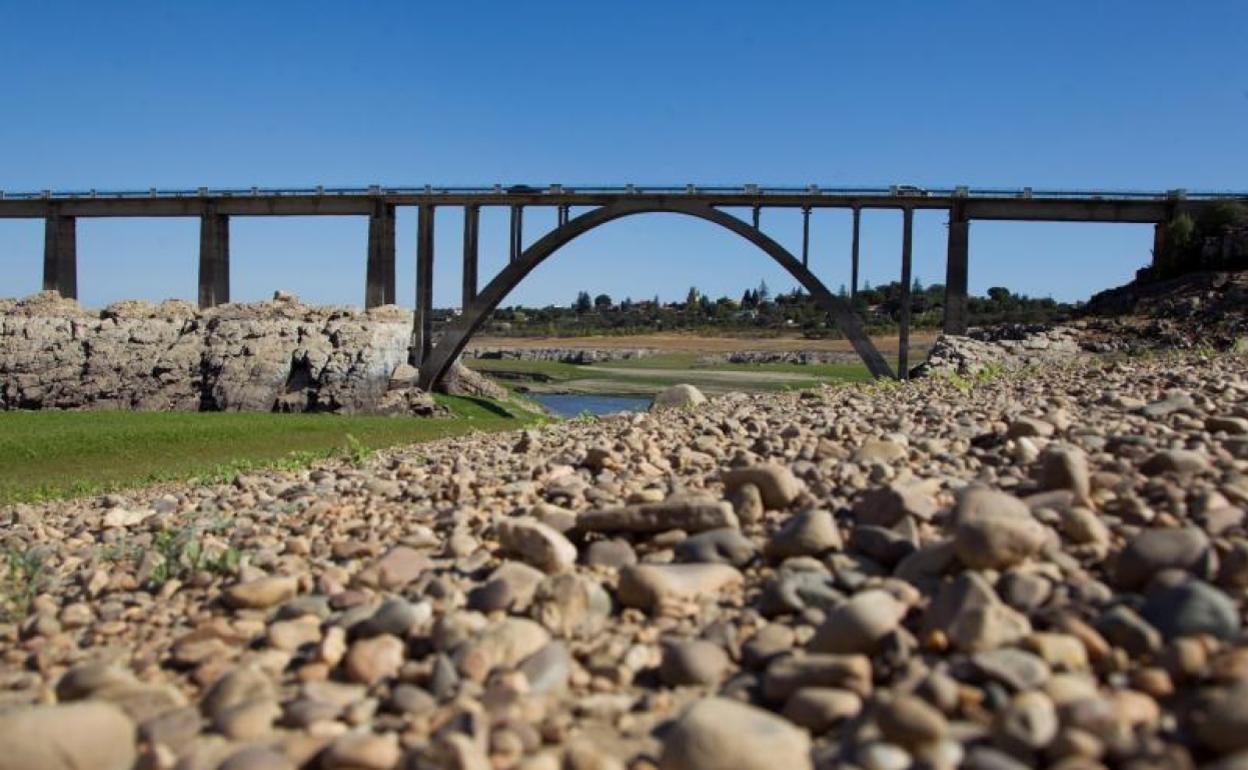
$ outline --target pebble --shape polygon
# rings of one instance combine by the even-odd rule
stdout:
[[[531,518],[503,519],[496,527],[502,549],[520,557],[527,563],[547,573],[565,572],[574,568],[578,557],[578,550],[564,535],[549,526]]]
[[[827,619],[817,630],[808,647],[812,652],[837,654],[872,653],[876,652],[883,639],[897,628],[907,611],[907,607],[886,591],[875,589],[860,592],[828,614]]]
[[[1241,626],[1240,615],[1234,601],[1222,591],[1202,581],[1192,579],[1177,585],[1159,587],[1149,592],[1140,613],[1166,640],[1205,633],[1219,639],[1229,639],[1238,633]]]
[[[398,764],[401,754],[397,734],[393,733],[379,734],[358,730],[341,735],[332,741],[322,754],[320,766],[325,770],[390,770]]]
[[[693,408],[706,403],[707,399],[695,386],[687,384],[676,384],[659,391],[654,397],[650,407],[651,411],[676,408]]]
[[[224,593],[224,600],[234,608],[266,609],[274,606],[294,597],[298,587],[297,579],[289,576],[271,576],[229,586]]]
[[[594,541],[585,551],[584,563],[588,566],[604,567],[615,570],[638,563],[637,555],[631,544],[623,540],[614,539]]]
[[[922,699],[911,695],[898,695],[881,706],[876,715],[875,721],[886,740],[904,747],[913,748],[941,740],[948,730],[948,724],[944,715],[937,709]]]
[[[1130,591],[1144,586],[1157,572],[1169,569],[1208,573],[1211,557],[1211,545],[1207,536],[1197,528],[1188,527],[1180,529],[1152,529],[1146,530],[1133,537],[1118,555],[1114,575],[1115,584]]]
[[[829,550],[840,549],[842,545],[841,535],[831,514],[825,510],[809,509],[792,516],[779,531],[774,534],[769,541],[766,549],[768,556],[774,559],[782,559],[795,556],[815,556]]]
[[[1140,466],[1141,472],[1149,476],[1157,476],[1165,473],[1192,474],[1204,472],[1210,468],[1208,459],[1201,453],[1189,450],[1171,449],[1156,453]]]
[[[918,483],[895,483],[888,486],[869,490],[856,501],[853,508],[854,519],[860,525],[884,527],[893,527],[907,517],[922,521],[931,520],[939,509],[932,494],[930,486]]]
[[[784,717],[795,724],[808,730],[815,735],[820,735],[857,716],[862,710],[862,698],[856,693],[846,690],[829,687],[804,687],[795,691],[786,701],[782,712]]]
[[[871,439],[862,444],[853,454],[852,459],[856,462],[866,464],[878,463],[883,464],[893,463],[905,459],[908,455],[907,448],[894,441],[886,439]]]
[[[999,747],[1016,755],[1026,756],[1027,752],[1042,750],[1052,742],[1057,734],[1060,724],[1056,708],[1050,698],[1040,690],[1030,690],[1019,693],[995,716],[992,729],[993,738]]]
[[[714,697],[698,701],[681,715],[663,740],[659,770],[771,770],[776,767],[791,770],[813,770],[810,738],[806,732],[767,711],[732,700]]]
[[[730,503],[702,495],[676,495],[661,502],[653,503],[642,503],[620,507],[588,511],[577,516],[577,529],[587,532],[616,533],[621,532],[645,534],[678,529],[691,533],[727,527],[737,528],[738,521]]]
[[[0,714],[0,770],[84,770],[130,770],[136,761],[135,726],[122,710],[112,704],[91,701],[60,705],[22,708]]]
[[[689,685],[700,686],[712,686],[718,684],[726,675],[731,665],[728,655],[719,645],[703,640],[687,640],[664,643],[659,675],[664,683],[673,687]]]
[[[723,482],[727,492],[731,495],[748,485],[756,488],[765,507],[772,510],[784,510],[801,494],[802,485],[787,467],[776,464],[765,463],[731,469],[723,474]]]
[[[676,546],[675,555],[678,561],[728,564],[737,567],[743,567],[753,560],[758,550],[754,542],[735,528],[723,528],[704,532],[688,537]]]
[[[656,565],[644,564],[627,567],[621,570],[618,589],[618,598],[622,605],[650,611],[658,611],[675,603],[717,598],[720,592],[739,586],[743,581],[743,575],[732,566],[717,564],[686,564]]]
[[[1025,503],[1010,495],[982,488],[972,488],[961,496],[955,514],[957,522],[954,531],[954,546],[959,559],[970,569],[1004,569],[1018,564],[1039,550],[1045,541],[1045,528],[1033,518]]]
[[[398,638],[389,634],[381,634],[376,636],[358,640],[352,643],[344,659],[345,671],[350,681],[370,686],[383,679],[394,677],[404,662],[404,643]]]

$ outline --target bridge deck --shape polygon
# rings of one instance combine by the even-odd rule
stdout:
[[[967,218],[1047,221],[1160,222],[1169,217],[1176,202],[1248,198],[1248,193],[1223,192],[1054,190],[1048,191],[958,188],[921,190],[884,188],[760,187],[564,187],[556,185],[547,188],[397,187],[285,189],[225,189],[122,191],[0,192],[0,218],[40,218],[53,215],[83,217],[195,217],[209,210],[228,216],[266,216],[371,215],[379,201],[396,206],[585,207],[609,205],[623,200],[656,202],[692,200],[718,207],[767,208],[947,209],[960,205]]]

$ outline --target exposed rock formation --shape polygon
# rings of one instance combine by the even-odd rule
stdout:
[[[1048,327],[1036,325],[1006,325],[997,327],[971,330],[969,336],[941,335],[933,344],[926,361],[914,369],[914,374],[922,376],[945,373],[969,376],[987,368],[1015,369],[1055,361],[1068,361],[1078,355],[1081,349],[1077,330],[1069,327]]]
[[[155,304],[139,301],[120,302],[93,313],[51,291],[16,301],[0,301],[0,409],[70,408],[214,411],[326,411],[350,413],[376,412],[430,414],[436,409],[429,395],[415,390],[400,370],[406,361],[411,328],[411,313],[392,305],[364,311],[346,307],[301,305],[293,296],[280,293],[273,302],[225,305],[201,312],[182,300]],[[460,371],[450,380],[468,394],[498,396],[498,388],[477,375]]]

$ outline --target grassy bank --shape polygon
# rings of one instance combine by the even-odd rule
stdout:
[[[651,394],[670,385],[681,383],[691,384],[709,393],[718,393],[732,390],[765,391],[806,388],[827,382],[863,381],[871,378],[862,364],[733,364],[721,362],[705,362],[697,353],[671,352],[634,359],[583,365],[546,361],[492,359],[466,359],[467,366],[499,378],[500,382],[514,387],[520,385],[535,392],[561,392],[611,394]]]
[[[344,416],[317,414],[105,412],[63,412],[53,411],[0,413],[0,504],[87,495],[161,482],[190,479],[225,480],[238,472],[268,467],[298,468],[334,455],[360,459],[380,448],[435,439],[477,431],[511,430],[539,419],[536,415],[481,399],[438,396],[438,401],[452,410],[456,417],[431,419]]]

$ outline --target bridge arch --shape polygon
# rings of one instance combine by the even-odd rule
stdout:
[[[709,221],[739,235],[757,246],[794,277],[833,320],[875,377],[894,377],[892,369],[872,343],[846,301],[834,294],[794,255],[760,230],[740,219],[704,203],[674,199],[631,201],[624,200],[604,205],[571,219],[534,242],[494,277],[478,294],[475,300],[449,325],[420,366],[418,385],[428,391],[439,382],[492,311],[539,265],[572,240],[602,225],[620,218],[647,213],[679,213]]]

